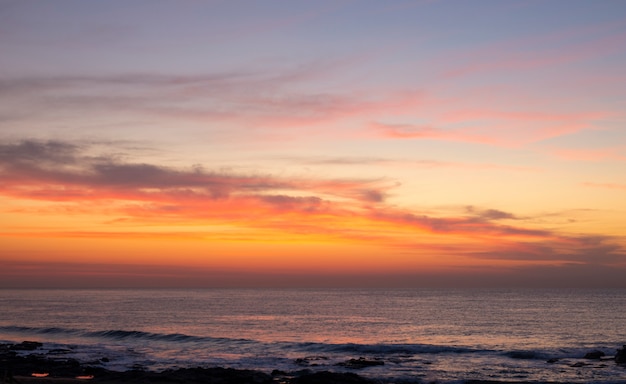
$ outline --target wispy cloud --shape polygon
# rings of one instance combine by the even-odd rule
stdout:
[[[482,216],[475,216],[465,217],[460,215],[457,217],[434,217],[406,212],[389,210],[384,212],[372,212],[373,218],[403,226],[408,226],[425,230],[431,233],[448,234],[463,234],[489,237],[494,236],[526,237],[531,238],[548,238],[555,235],[552,231],[509,226],[490,222],[499,219],[495,218],[507,214],[496,210],[486,210]]]
[[[392,139],[424,139],[475,143],[512,148],[516,148],[554,138],[571,134],[588,129],[594,129],[596,121],[611,116],[610,112],[595,111],[571,113],[553,113],[529,111],[525,112],[513,112],[502,110],[467,110],[461,105],[452,104],[447,111],[432,117],[432,125],[398,124],[376,122],[371,124],[371,129],[382,137]]]
[[[443,77],[452,78],[475,75],[488,72],[492,73],[500,71],[508,73],[523,73],[528,71],[553,67],[561,67],[567,64],[608,56],[613,53],[619,52],[622,48],[621,42],[625,37],[622,31],[623,21],[599,25],[580,27],[541,35],[535,34],[528,36],[472,48],[464,51],[457,51],[447,57],[440,65],[449,68],[443,71]]]
[[[495,209],[483,209],[485,210],[478,209],[472,206],[469,206],[466,208],[468,213],[476,217],[477,219],[490,221],[491,220],[501,220],[506,219],[515,220],[519,219],[512,213],[503,211]]]
[[[33,121],[34,120],[63,121],[77,109],[106,121],[134,118],[170,124],[174,121],[204,126],[218,122],[236,123],[239,128],[229,127],[233,135],[241,138],[240,130],[245,130],[247,137],[273,137],[272,132],[299,137],[299,129],[316,126],[316,130],[308,133],[316,136],[321,133],[350,136],[331,127],[338,122],[347,119],[364,119],[382,113],[390,113],[406,110],[422,102],[420,92],[409,90],[389,91],[371,90],[367,92],[358,90],[328,91],[303,90],[302,83],[325,77],[334,77],[326,71],[335,71],[344,64],[317,63],[285,70],[265,71],[256,70],[186,76],[137,73],[103,76],[81,76],[75,75],[0,79],[0,93],[5,99],[4,108],[0,107],[0,115],[8,119]],[[23,109],[26,99],[29,110]],[[255,133],[254,128],[264,128]],[[213,126],[212,131],[220,131]]]
[[[409,124],[389,124],[376,122],[371,124],[371,128],[381,137],[392,139],[425,139],[464,142],[476,143],[494,145],[505,144],[500,142],[495,138],[488,134],[473,133],[466,129],[447,129]]]
[[[497,171],[540,172],[541,168],[508,165],[492,163],[459,162],[431,159],[421,159],[381,157],[347,156],[286,156],[282,157],[273,157],[263,158],[266,160],[285,160],[291,163],[301,164],[307,166],[371,166],[396,168],[421,169],[437,169],[454,168],[487,171]]]
[[[132,73],[103,76],[75,75],[0,79],[0,94],[5,97],[5,106],[0,108],[0,116],[17,121],[31,121],[38,120],[61,121],[78,109],[103,121],[113,123],[130,119],[142,119],[169,126],[175,123],[183,130],[190,124],[210,134],[218,134],[241,138],[244,131],[248,140],[301,140],[305,131],[311,137],[328,137],[348,139],[370,139],[374,137],[401,140],[434,140],[473,143],[515,148],[597,127],[596,122],[616,115],[615,111],[595,109],[571,111],[552,105],[539,105],[515,109],[500,104],[498,92],[467,89],[457,91],[465,97],[441,98],[439,89],[409,87],[402,89],[371,88],[320,91],[302,86],[308,82],[332,78],[345,69],[343,64],[321,62],[279,71],[238,71],[191,75],[170,75],[143,73]],[[345,123],[354,128],[337,130],[338,125]],[[387,121],[390,115],[396,116],[393,123]],[[507,92],[516,95],[517,89],[513,88]],[[527,105],[521,97],[517,104]],[[418,125],[412,121],[425,121]],[[476,106],[475,99],[482,100]],[[29,107],[24,109],[25,99]],[[221,126],[227,122],[227,129]]]

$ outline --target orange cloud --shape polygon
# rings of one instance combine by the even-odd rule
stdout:
[[[98,260],[110,259],[120,263],[131,252],[134,261],[167,260],[167,255],[185,254],[186,263],[225,268],[289,269],[361,271],[415,269],[439,266],[488,264],[485,260],[496,259],[503,264],[561,260],[587,262],[584,258],[602,254],[602,264],[617,263],[624,254],[624,248],[608,237],[600,240],[579,236],[566,236],[551,230],[524,227],[525,219],[513,213],[491,208],[464,207],[455,215],[422,214],[388,204],[385,197],[394,184],[385,180],[343,179],[304,179],[207,171],[200,167],[183,170],[158,165],[128,162],[105,156],[88,156],[89,147],[61,142],[25,141],[0,145],[0,193],[12,204],[4,211],[13,217],[31,217],[51,215],[59,220],[53,223],[42,221],[40,226],[7,223],[1,236],[9,241],[14,252],[24,252],[24,238],[39,239],[38,259],[45,253],[74,260],[91,253]],[[386,258],[379,256],[389,252],[394,256]],[[297,253],[303,259],[291,259]],[[26,201],[38,202],[31,207]]]

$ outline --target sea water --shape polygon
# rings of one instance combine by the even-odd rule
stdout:
[[[276,369],[290,372],[304,369],[350,372],[387,381],[456,382],[479,380],[529,382],[608,383],[626,382],[626,368],[609,360],[585,360],[584,354],[598,349],[610,357],[626,342],[626,290],[472,290],[438,289],[387,290],[377,289],[207,289],[203,290],[0,290],[0,340],[11,343],[32,340],[44,342],[44,350],[63,350],[63,357],[72,357],[113,370],[143,369],[160,370],[170,368],[218,366],[261,370],[268,373]],[[361,358],[383,364],[357,369],[346,365],[347,360]]]

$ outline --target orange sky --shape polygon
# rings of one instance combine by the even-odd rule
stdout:
[[[624,96],[626,85],[626,7],[623,2],[477,3],[434,2],[396,3],[281,3],[185,4],[110,1],[106,5],[67,0],[54,4],[16,2],[5,7],[0,40],[0,96],[0,287],[240,286],[626,286],[626,126]]]

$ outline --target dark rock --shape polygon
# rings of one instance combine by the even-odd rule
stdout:
[[[375,366],[384,365],[383,361],[375,359],[376,360],[368,360],[362,357],[358,359],[351,359],[345,362],[339,363],[337,365],[352,369],[362,369],[368,367]]]
[[[110,383],[122,383],[201,384],[275,384],[279,382],[284,382],[292,384],[375,384],[375,382],[352,373],[319,372],[315,373],[308,369],[287,373],[280,371],[275,371],[270,375],[260,371],[225,368],[191,368],[173,369],[160,372],[153,372],[142,369],[136,369],[123,372],[110,371],[98,365],[92,365],[72,359],[64,358],[56,354],[46,355],[37,353],[26,355],[16,354],[14,350],[9,347],[0,347],[0,374],[4,378],[2,382],[18,382],[13,377],[30,377],[34,372],[49,374],[48,379],[42,379],[41,384],[50,383],[57,379],[93,376],[93,382]],[[356,359],[350,363],[362,366],[381,365],[383,361],[375,360]]]
[[[551,359],[547,360],[547,363],[553,364],[559,361],[561,359],[557,358],[549,358]]]
[[[45,356],[33,354],[26,356],[14,356],[10,357],[4,356],[0,364],[0,371],[10,371],[14,374],[20,376],[29,376],[34,372],[45,372],[54,377],[73,377],[84,374],[84,369],[78,360],[71,359],[50,359]]]
[[[72,352],[70,349],[65,349],[60,348],[56,349],[53,349],[48,351],[48,354],[51,355],[59,355],[66,354]]]
[[[294,360],[294,364],[305,367],[307,366],[311,366],[313,367],[325,364],[323,362],[328,360],[328,357],[324,356],[309,356],[302,358],[298,358]],[[318,363],[322,361],[322,364]]]
[[[300,376],[309,375],[313,373],[313,371],[309,369],[304,369],[293,372],[288,373],[292,376]]]
[[[514,359],[523,359],[523,360],[527,359],[531,360],[536,358],[537,356],[535,352],[533,351],[511,351],[506,353],[507,356]]]
[[[95,366],[100,365],[102,364],[101,360],[93,360],[91,361],[87,361],[83,362],[84,365],[89,366]]]
[[[587,366],[590,364],[583,362],[577,362],[573,364],[572,363],[571,367],[582,367]]]
[[[275,369],[271,372],[271,376],[286,376],[287,374],[287,372],[281,370]]]
[[[298,358],[294,360],[294,364],[300,366],[307,366],[309,365],[309,361],[303,358]]]
[[[605,356],[605,353],[601,351],[597,350],[595,351],[589,352],[585,354],[584,358],[586,359],[599,360],[604,356]]]
[[[374,381],[364,378],[353,373],[338,373],[325,371],[323,372],[318,372],[293,378],[291,381],[292,384],[371,384],[375,383]]]
[[[272,384],[272,377],[262,372],[250,370],[240,370],[228,368],[218,368],[185,368],[173,370],[167,370],[159,373],[139,370],[134,370],[123,372],[117,372],[102,370],[92,373],[96,379],[109,382],[144,383],[148,383],[152,382],[159,383],[220,384]]]
[[[17,354],[17,352],[12,350],[6,349],[0,349],[0,358],[5,359],[9,359],[16,356]]]
[[[22,343],[13,345],[9,348],[15,350],[28,351],[32,351],[43,346],[43,344],[39,342],[29,341],[23,341]]]
[[[167,371],[157,375],[160,380],[172,381],[173,380],[184,383],[198,383],[215,384],[230,383],[253,384],[268,384],[272,382],[272,377],[262,372],[250,370],[238,370],[230,368],[221,368],[196,368],[180,369],[173,371]]]
[[[615,362],[618,364],[626,364],[626,346],[625,344],[622,348],[617,350],[615,357]]]

